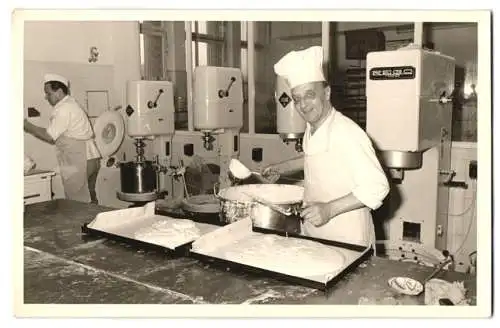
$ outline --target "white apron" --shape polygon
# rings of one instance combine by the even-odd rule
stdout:
[[[87,173],[87,145],[85,140],[79,140],[62,136],[61,136],[55,141],[57,161],[59,165],[66,198],[69,199],[87,203],[90,203],[90,194],[88,186]]]
[[[330,133],[332,126],[333,118],[316,131],[312,138],[308,135],[310,130],[307,128],[304,144],[304,203],[319,202],[329,202],[349,194],[352,190],[353,186],[351,179],[346,173],[349,165],[341,153],[330,147]],[[365,246],[375,246],[375,232],[370,210],[367,206],[363,208],[344,213],[332,218],[327,224],[317,227],[306,221],[302,226],[303,234],[307,236]]]

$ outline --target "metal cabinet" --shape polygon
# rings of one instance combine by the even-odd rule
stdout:
[[[47,201],[52,200],[52,178],[55,174],[55,172],[49,171],[41,171],[40,170],[31,172],[29,175],[24,176],[24,203],[25,205]]]

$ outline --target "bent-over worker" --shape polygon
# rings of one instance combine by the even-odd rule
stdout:
[[[41,140],[51,144],[55,144],[56,154],[66,198],[83,202],[97,202],[95,187],[99,166],[100,153],[95,143],[93,130],[88,117],[85,112],[73,97],[69,95],[69,81],[62,76],[55,74],[45,74],[44,79],[44,86],[45,98],[54,109],[51,115],[49,124],[47,128],[38,127],[24,119],[24,130]]]
[[[367,135],[357,124],[334,108],[330,101],[331,90],[324,77],[322,65],[323,61],[323,47],[315,46],[301,51],[291,51],[277,62],[274,67],[275,73],[285,79],[289,85],[295,107],[307,123],[303,143],[304,155],[290,160],[268,166],[261,173],[266,176],[272,176],[273,172],[282,174],[304,169],[304,207],[300,215],[304,218],[302,233],[308,236],[366,246],[375,245],[375,232],[370,211],[380,207],[389,190],[388,180],[378,160],[370,139]]]

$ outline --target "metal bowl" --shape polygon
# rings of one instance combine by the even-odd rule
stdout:
[[[267,206],[252,200],[246,193],[256,195],[275,195],[276,199],[269,199],[267,200],[287,211],[292,211],[301,206],[303,194],[303,187],[299,186],[282,184],[257,184],[255,185],[249,185],[235,186],[220,190],[214,189],[214,193],[221,203],[220,212],[220,220],[224,223],[230,223],[247,218],[251,218],[254,226],[275,230],[290,227],[291,230],[300,231],[300,218],[293,214],[289,216],[283,214]]]
[[[263,204],[255,202],[252,206],[251,214],[252,226],[270,230],[274,230],[291,233],[301,233],[301,217],[295,214],[287,215],[281,213]],[[294,208],[300,206],[300,203],[292,203],[284,205],[279,205],[286,211],[290,210],[294,213]]]

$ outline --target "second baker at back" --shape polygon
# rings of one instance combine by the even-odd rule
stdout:
[[[62,76],[57,74],[45,74],[44,79],[44,86],[45,98],[53,108],[48,128],[37,127],[25,119],[24,124],[24,130],[41,140],[51,144],[55,144],[57,159],[59,166],[66,198],[88,203],[90,202],[97,203],[95,187],[99,166],[100,154],[94,140],[94,133],[89,119],[86,113],[69,92],[69,80]]]

